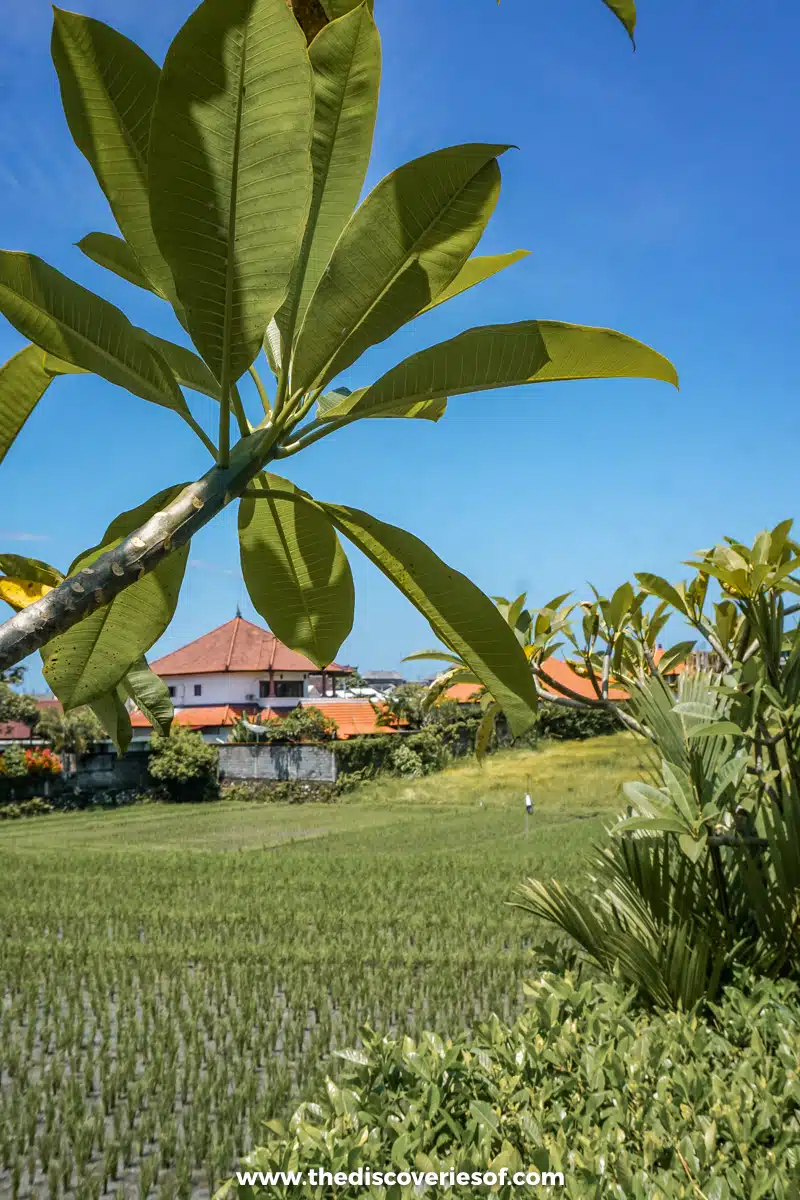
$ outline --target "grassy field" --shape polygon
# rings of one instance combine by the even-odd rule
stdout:
[[[639,744],[623,736],[498,755],[482,770],[467,762],[432,778],[367,784],[336,805],[285,806],[235,803],[50,816],[0,825],[0,1195],[95,1194],[124,1187],[126,1194],[202,1195],[256,1138],[260,1120],[283,1113],[331,1067],[331,1051],[354,1043],[364,1022],[382,1031],[459,1030],[494,1011],[510,1017],[520,1008],[522,979],[533,970],[529,920],[505,903],[527,874],[581,880],[581,853],[602,835],[604,823],[620,805],[620,784],[645,770]],[[525,833],[523,794],[529,785],[537,808]]]

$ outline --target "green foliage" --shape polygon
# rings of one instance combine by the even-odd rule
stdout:
[[[36,725],[40,716],[39,708],[34,697],[16,690],[22,681],[24,672],[20,669],[7,672],[0,672],[0,728],[7,723],[18,722],[31,727]]]
[[[5,747],[2,754],[2,762],[3,774],[9,779],[22,778],[28,775],[28,767],[24,747],[16,742]]]
[[[570,708],[559,706],[545,700],[540,703],[536,727],[537,734],[543,738],[558,740],[577,740],[618,733],[621,727],[620,723],[614,714],[601,708]]]
[[[469,752],[475,726],[474,722],[432,724],[408,734],[367,735],[336,743],[335,747],[341,782],[344,786],[352,786],[358,782],[385,774],[407,775],[416,777],[431,774],[443,769],[452,759]]]
[[[232,729],[230,741],[235,742],[288,743],[316,742],[334,740],[337,734],[337,726],[335,721],[325,716],[321,710],[315,706],[298,705],[281,718],[250,722],[261,725],[259,734],[247,728],[244,720],[240,720]]]
[[[502,144],[468,143],[439,149],[393,170],[359,203],[372,146],[381,70],[381,49],[371,3],[346,0],[204,0],[175,35],[161,69],[141,48],[101,21],[56,9],[51,49],[70,133],[97,178],[123,236],[89,233],[78,244],[92,261],[168,302],[199,354],[135,327],[121,311],[31,254],[0,251],[0,311],[32,345],[9,362],[0,377],[0,455],[11,443],[53,377],[87,371],[175,412],[211,453],[215,464],[201,479],[134,511],[139,522],[110,532],[94,557],[81,557],[47,597],[29,590],[36,577],[24,576],[3,593],[42,606],[26,628],[25,648],[43,650],[48,678],[66,708],[90,702],[121,751],[131,738],[122,703],[131,692],[124,680],[172,617],[191,536],[234,500],[241,500],[240,541],[245,580],[255,606],[288,644],[323,666],[333,659],[353,620],[352,578],[338,533],[362,549],[429,620],[433,629],[492,694],[516,734],[531,724],[537,697],[519,645],[487,598],[410,534],[355,510],[315,501],[266,469],[362,417],[438,420],[450,395],[558,379],[642,377],[677,382],[673,367],[656,351],[613,331],[535,320],[469,330],[404,362],[352,393],[336,386],[336,376],[410,320],[524,257],[525,251],[471,258],[499,198]],[[216,443],[193,416],[183,388],[203,391],[220,405]],[[0,662],[13,663],[20,639],[0,628]],[[254,365],[262,347],[275,381],[272,395]],[[163,703],[155,725],[166,729],[170,712]],[[250,370],[256,393],[239,387]],[[262,409],[254,420],[247,406],[257,398]],[[618,12],[632,30],[630,5]],[[241,436],[231,446],[231,417]]]
[[[9,820],[46,815],[54,811],[56,806],[52,802],[41,797],[32,797],[23,801],[0,804],[0,820]]]
[[[388,694],[383,702],[376,705],[379,709],[376,721],[377,726],[404,726],[411,729],[420,729],[425,722],[426,716],[424,704],[426,689],[422,684],[411,682],[398,685]]]
[[[262,781],[230,780],[223,783],[220,792],[221,799],[227,802],[282,803],[296,804],[311,803],[330,803],[336,800],[339,792],[335,784],[321,781],[286,780],[276,781]]]
[[[105,733],[101,723],[91,708],[84,706],[65,714],[54,707],[46,708],[41,711],[37,727],[37,737],[44,738],[56,752],[69,752],[79,756],[83,755],[95,744],[103,740]]]
[[[622,679],[631,694],[624,710],[616,703],[604,705],[647,739],[653,753],[652,781],[627,783],[628,812],[610,829],[613,840],[589,863],[591,887],[585,896],[554,881],[530,880],[520,889],[519,906],[567,933],[597,965],[609,972],[616,971],[656,1004],[688,1008],[703,997],[717,998],[738,963],[772,976],[798,976],[800,955],[800,633],[785,597],[800,594],[800,546],[790,539],[791,521],[759,535],[751,547],[731,539],[697,556],[693,581],[674,585],[652,574],[639,574],[639,592],[626,582],[614,594],[583,605],[583,647],[569,630],[586,673],[604,682]],[[721,671],[683,671],[676,687],[663,678],[664,659],[672,665],[686,658],[686,642],[655,664],[654,643],[672,608],[710,641]],[[709,577],[718,580],[724,597],[710,615],[706,607]],[[653,614],[643,607],[651,594],[659,600]],[[540,661],[547,653],[548,627],[539,648]]]
[[[507,1200],[521,1190],[510,1181],[516,1171],[539,1173],[539,1184],[555,1183],[567,1198],[606,1195],[622,1200],[672,1197],[769,1195],[784,1200],[795,1198],[800,1137],[800,1089],[795,1068],[800,1050],[800,996],[795,986],[743,979],[711,1013],[657,1016],[637,1011],[622,987],[567,977],[546,976],[528,987],[529,1008],[511,1028],[493,1016],[473,1034],[446,1038],[428,1032],[417,1042],[362,1031],[362,1045],[342,1054],[343,1070],[296,1110],[289,1123],[269,1122],[263,1144],[246,1158],[240,1169],[265,1172],[318,1169],[355,1175],[351,1184],[305,1188],[307,1196],[322,1199],[365,1195],[356,1172],[507,1171],[507,1182],[490,1188],[472,1186],[471,1195],[491,1194]],[[233,1179],[222,1195],[283,1197],[295,1193],[283,1185],[238,1185]],[[368,1196],[418,1194],[410,1181],[387,1192],[377,1186],[365,1189]]]
[[[352,628],[355,597],[351,568],[335,530],[321,510],[274,497],[262,487],[263,500],[243,500],[239,508],[239,536],[242,571],[249,593],[258,598],[257,608],[277,637],[306,655],[320,670],[328,666]],[[275,476],[267,476],[270,482],[276,481],[284,489],[295,490],[292,484]],[[314,545],[316,551],[313,558],[305,554],[305,547]]]
[[[151,742],[150,775],[161,784],[170,800],[187,802],[214,799],[218,796],[217,778],[219,759],[218,747],[205,743],[200,733],[179,725],[174,725],[167,736],[154,732]]]
[[[422,755],[406,743],[400,741],[391,752],[391,766],[394,773],[400,776],[419,777],[424,774],[424,765]]]
[[[67,710],[88,702],[115,689],[134,666],[140,665],[143,655],[165,630],[174,614],[190,548],[187,544],[177,550],[148,574],[108,604],[103,604],[76,626],[51,641],[44,654],[44,675]],[[69,574],[91,566],[104,551],[114,547],[183,491],[182,484],[161,491],[140,506],[123,513],[110,524],[99,546],[86,551],[72,563]]]

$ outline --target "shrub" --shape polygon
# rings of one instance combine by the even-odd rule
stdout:
[[[280,780],[272,781],[263,781],[231,780],[223,784],[220,790],[221,799],[227,801],[240,801],[262,803],[278,802],[289,803],[320,802],[333,802],[336,798],[338,789],[334,783],[323,781]]]
[[[28,774],[35,775],[60,774],[62,769],[61,759],[50,749],[46,748],[33,748],[25,750],[25,758]]]
[[[408,745],[401,742],[393,751],[391,757],[391,764],[394,773],[401,776],[414,777],[421,777],[424,772],[423,760],[420,754]]]
[[[28,766],[24,748],[20,744],[12,743],[4,749],[0,763],[0,771],[9,778],[22,778],[28,775]]]
[[[800,993],[795,985],[742,978],[709,1012],[653,1014],[640,1010],[618,982],[579,981],[569,972],[564,978],[548,975],[529,987],[530,1009],[510,1028],[493,1016],[474,1034],[446,1041],[429,1032],[416,1045],[408,1038],[396,1040],[365,1031],[362,1049],[344,1052],[342,1073],[310,1102],[301,1105],[287,1126],[269,1121],[267,1141],[245,1159],[244,1170],[387,1171],[546,1171],[563,1173],[566,1197],[608,1196],[618,1200],[671,1200],[678,1197],[796,1197],[800,1117]],[[422,1194],[409,1187],[370,1191],[354,1184],[307,1191],[318,1198]],[[296,1194],[281,1185],[241,1187],[240,1196],[282,1197]],[[490,1190],[502,1200],[521,1193],[509,1184]],[[488,1194],[489,1188],[473,1187],[469,1194]]]
[[[218,795],[218,773],[219,753],[217,747],[205,742],[200,733],[174,723],[168,736],[154,734],[151,742],[150,775],[162,785],[164,799],[175,802],[186,802],[217,799]]]
[[[96,743],[103,741],[107,736],[92,709],[87,706],[82,706],[65,714],[55,708],[47,708],[41,712],[36,729],[37,737],[47,740],[56,751],[73,753],[81,757]]]
[[[618,733],[622,727],[612,712],[599,708],[573,709],[542,701],[539,708],[539,715],[534,730],[539,737],[557,740],[579,740]]]
[[[53,812],[55,807],[52,803],[41,797],[33,797],[27,800],[0,805],[0,820],[7,820],[44,815]]]
[[[276,719],[269,719],[263,722],[255,721],[250,724],[260,724],[262,732],[256,733],[248,729],[244,720],[240,720],[232,728],[230,741],[234,743],[253,743],[288,742],[293,743],[325,741],[335,739],[337,734],[337,726],[335,721],[325,716],[321,710],[314,706],[302,707],[298,705],[283,717]]]

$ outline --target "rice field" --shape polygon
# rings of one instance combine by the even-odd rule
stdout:
[[[528,873],[580,879],[580,855],[600,836],[609,814],[620,806],[619,785],[644,771],[639,744],[623,736],[497,755],[484,770],[465,763],[433,778],[368,784],[335,805],[259,805],[238,802],[179,807],[147,806],[107,813],[61,814],[0,825],[0,1196],[206,1197],[258,1137],[260,1121],[281,1116],[335,1066],[331,1052],[355,1043],[363,1023],[381,1031],[457,1031],[494,1011],[509,1018],[522,1006],[521,981],[534,970],[531,947],[536,933],[524,915],[503,903]],[[522,798],[529,781],[537,807],[526,834]]]

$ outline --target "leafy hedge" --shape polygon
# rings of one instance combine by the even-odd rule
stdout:
[[[540,706],[539,715],[535,728],[539,737],[556,740],[579,740],[618,733],[622,727],[612,713],[601,709],[572,709],[543,701]]]
[[[336,800],[338,790],[335,783],[319,780],[280,780],[270,781],[248,780],[231,780],[222,784],[219,797],[224,801],[240,801],[260,803],[281,803],[332,802]]]
[[[364,1032],[363,1049],[345,1053],[342,1075],[311,1103],[302,1104],[285,1128],[277,1121],[268,1123],[269,1141],[246,1158],[241,1170],[264,1171],[324,1169],[330,1172],[397,1171],[562,1171],[566,1181],[559,1194],[578,1199],[609,1197],[619,1200],[663,1200],[684,1197],[796,1200],[800,1194],[800,993],[795,985],[742,978],[707,1015],[646,1012],[619,985],[567,975],[547,975],[529,988],[531,1007],[510,1029],[493,1016],[476,1034],[445,1042],[429,1033],[417,1044]],[[302,1194],[310,1198],[395,1198],[432,1194],[432,1189],[306,1186]],[[228,1189],[248,1198],[297,1195],[290,1187],[274,1184],[250,1187],[231,1182]],[[503,1200],[520,1192],[509,1185],[493,1190]],[[489,1188],[472,1186],[469,1194],[485,1194]]]

